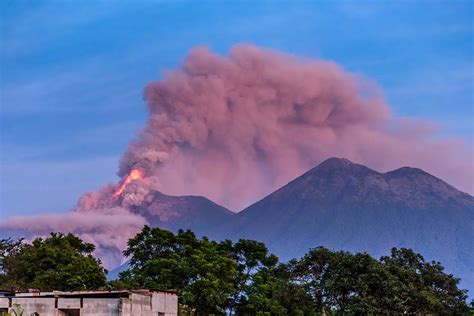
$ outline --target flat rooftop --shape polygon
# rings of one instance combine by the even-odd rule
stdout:
[[[82,297],[97,298],[115,298],[128,297],[132,293],[144,295],[151,295],[154,293],[162,293],[176,295],[176,291],[172,290],[161,290],[157,291],[145,289],[138,289],[136,290],[105,290],[83,291],[54,291],[46,292],[32,290],[28,292],[22,292],[4,291],[0,290],[0,296],[9,297],[59,297],[78,298]]]

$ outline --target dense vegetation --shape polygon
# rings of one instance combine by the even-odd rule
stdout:
[[[234,243],[228,240],[220,242],[211,241],[206,238],[198,238],[190,231],[180,231],[176,234],[161,229],[146,227],[130,241],[124,254],[130,258],[130,268],[120,274],[119,280],[106,282],[105,271],[98,260],[92,257],[93,246],[72,235],[53,234],[45,239],[38,238],[30,244],[9,239],[0,241],[0,288],[22,289],[35,288],[42,290],[77,290],[107,288],[112,289],[148,288],[153,289],[177,289],[183,313],[213,314],[217,315],[229,312],[240,315],[303,315],[358,314],[460,314],[468,312],[466,291],[458,289],[458,279],[444,272],[442,265],[437,262],[426,262],[422,256],[409,249],[392,249],[391,254],[378,260],[365,253],[353,254],[341,251],[334,251],[321,247],[312,249],[300,259],[281,264],[261,242],[242,239]]]
[[[93,257],[94,245],[85,242],[71,234],[66,235],[53,233],[46,239],[37,238],[30,244],[26,243],[21,240],[3,239],[0,243],[0,289],[26,290],[32,288],[40,289],[44,291],[55,290],[80,290],[97,289],[106,285],[106,270],[102,268],[100,260]]]
[[[229,310],[240,315],[246,314],[253,315],[260,313],[276,315],[314,315],[327,313],[370,314],[393,313],[461,313],[467,311],[466,292],[458,288],[458,279],[444,272],[440,262],[426,262],[423,257],[409,249],[392,249],[391,255],[376,260],[366,253],[335,252],[322,247],[311,249],[301,260],[293,260],[286,264],[279,263],[277,257],[270,254],[263,243],[242,239],[235,243],[227,240],[219,243],[204,238],[198,239],[191,231],[180,231],[176,234],[156,228],[145,227],[137,236],[130,240],[125,254],[131,258],[130,269],[122,273],[115,287],[136,287],[177,289],[182,304],[202,314],[219,314]]]

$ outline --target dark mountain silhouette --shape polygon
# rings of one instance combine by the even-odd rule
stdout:
[[[366,251],[375,256],[388,255],[391,247],[408,247],[423,254],[426,259],[441,261],[448,271],[463,279],[462,284],[474,291],[474,198],[466,193],[461,192],[439,179],[419,169],[406,167],[385,173],[380,173],[364,166],[345,159],[331,158],[234,216],[232,223],[226,224],[218,234],[225,234],[234,238],[249,238],[263,241],[283,260],[301,256],[311,247],[322,246],[339,250],[358,251]]]
[[[181,229],[190,229],[198,234],[206,233],[214,227],[228,221],[230,216],[234,215],[234,213],[223,207],[202,196],[175,196],[167,195],[155,190],[153,199],[149,202],[142,204],[139,206],[132,208],[132,212],[143,216],[151,226],[174,231]]]

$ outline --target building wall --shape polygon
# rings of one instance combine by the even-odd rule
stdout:
[[[56,298],[32,297],[28,298],[24,297],[25,298],[19,297],[12,297],[12,304],[19,304],[26,313],[27,316],[35,312],[39,313],[42,316],[57,316],[57,309],[55,308],[55,304]]]
[[[129,298],[121,298],[120,309],[119,315],[122,316],[131,316],[131,302]]]
[[[152,302],[153,316],[157,316],[159,312],[162,313],[166,316],[177,316],[178,308],[178,298],[176,294],[164,292],[158,292],[152,294]]]
[[[57,307],[56,306],[56,298],[40,298],[42,297],[34,298],[20,298],[14,297],[12,300],[12,304],[19,304],[26,313],[26,315],[36,312],[41,316],[69,316],[68,311],[75,310],[80,310],[79,315],[82,316],[120,316],[119,312],[120,310],[120,299],[116,298],[83,298],[83,302],[82,309],[80,303],[81,299],[77,298],[72,299],[68,298],[58,298]]]
[[[6,297],[0,297],[0,308],[3,309],[8,308],[9,306],[9,299]]]
[[[83,306],[81,310],[81,316],[120,316],[120,312],[121,306],[119,298],[83,298]]]
[[[177,316],[177,295],[172,293],[160,292],[156,293],[153,292],[149,293],[130,293],[128,298],[73,298],[61,297],[57,298],[51,297],[11,297],[12,304],[19,304],[24,311],[29,315],[36,312],[43,316],[162,316]],[[9,298],[0,297],[0,309],[9,307]]]
[[[151,295],[143,295],[132,293],[129,298],[121,299],[121,311],[120,316],[132,316],[136,315],[147,316],[152,316],[151,307]]]
[[[58,309],[80,309],[81,307],[81,299],[79,298],[58,298]]]
[[[176,294],[170,293],[160,292],[158,293],[154,293],[150,295],[144,295],[136,293],[132,293],[130,297],[122,299],[121,311],[120,316],[133,316],[137,315],[146,316],[157,316],[162,314],[165,316],[177,316],[178,299]]]

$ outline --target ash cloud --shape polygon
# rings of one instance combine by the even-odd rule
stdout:
[[[36,216],[22,216],[16,217],[4,222],[0,222],[0,228],[14,231],[16,230],[20,231],[20,235],[30,240],[40,236],[46,237],[51,232],[60,232],[67,233],[71,232],[77,235],[85,241],[96,245],[95,255],[101,259],[105,267],[109,269],[115,267],[123,261],[122,250],[126,248],[128,239],[136,234],[146,223],[144,218],[134,214],[123,208],[115,207],[116,208],[94,210],[91,214],[84,214],[76,211],[64,214],[48,214]]]
[[[435,140],[431,123],[396,118],[391,113],[378,88],[367,80],[347,72],[335,63],[318,60],[304,60],[280,53],[248,45],[233,47],[228,57],[219,56],[204,48],[197,48],[190,53],[180,69],[166,73],[163,80],[150,83],[145,89],[144,95],[149,111],[148,121],[136,140],[132,142],[120,162],[119,176],[127,175],[133,166],[140,166],[146,174],[158,177],[162,192],[173,194],[201,194],[236,211],[257,200],[327,158],[334,156],[345,157],[382,171],[390,170],[405,165],[419,167],[444,179],[464,191],[472,192],[473,167],[471,162],[472,152],[464,144],[451,140]]]
[[[453,140],[436,140],[431,123],[397,118],[392,115],[379,89],[367,80],[347,72],[335,63],[319,60],[306,60],[249,45],[241,45],[233,48],[228,57],[219,56],[204,48],[193,49],[179,69],[165,73],[163,80],[152,82],[144,89],[144,96],[150,113],[146,125],[121,158],[118,175],[123,179],[134,168],[142,169],[146,179],[132,181],[118,200],[113,196],[119,184],[106,184],[100,191],[87,193],[79,199],[77,207],[68,214],[14,218],[0,222],[0,229],[24,231],[27,236],[44,235],[52,231],[72,232],[98,247],[96,253],[110,269],[122,261],[121,251],[126,247],[126,241],[146,224],[146,220],[133,212],[133,207],[152,202],[154,189],[172,195],[203,195],[237,212],[329,157],[344,157],[382,171],[391,170],[405,165],[421,168],[447,181],[462,190],[472,193],[474,176],[471,149],[463,143]]]

